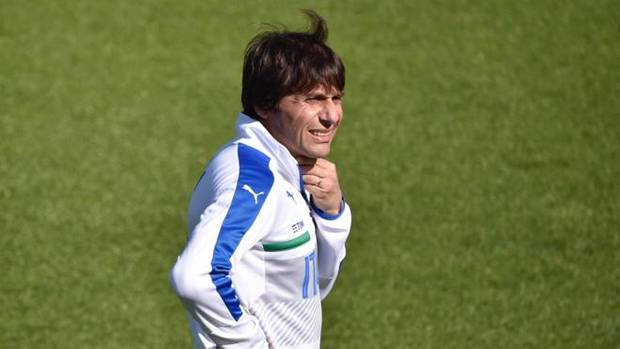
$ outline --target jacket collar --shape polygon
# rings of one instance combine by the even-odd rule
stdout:
[[[301,187],[300,171],[297,160],[293,157],[287,149],[272,136],[260,122],[250,117],[243,113],[240,113],[236,125],[236,135],[238,139],[248,139],[253,140],[250,145],[254,145],[258,141],[259,150],[265,151],[267,155],[273,158],[277,166],[277,170],[284,179],[298,187]]]

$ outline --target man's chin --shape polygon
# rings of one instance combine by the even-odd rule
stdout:
[[[295,150],[288,148],[292,155],[296,158],[300,157],[310,159],[326,158],[330,153],[331,149],[330,144],[315,144],[310,147],[301,147]]]
[[[329,155],[330,151],[329,147],[328,149],[324,150],[316,150],[309,153],[309,157],[317,159],[318,158],[325,158]]]

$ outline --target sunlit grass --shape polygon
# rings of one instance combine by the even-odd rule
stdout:
[[[345,119],[331,159],[337,163],[343,187],[354,212],[354,225],[340,279],[325,303],[323,335],[324,348],[610,348],[620,345],[619,269],[620,191],[620,38],[617,2],[494,1],[481,4],[469,1],[363,2],[277,3],[227,5],[205,1],[94,2],[3,2],[0,7],[0,218],[3,272],[0,278],[0,346],[8,348],[52,347],[73,348],[159,348],[190,347],[185,313],[168,286],[168,273],[185,241],[185,210],[191,189],[207,161],[232,134],[239,101],[242,56],[245,43],[268,22],[279,22],[297,29],[305,25],[297,8],[314,7],[329,20],[331,44],[347,63]]]

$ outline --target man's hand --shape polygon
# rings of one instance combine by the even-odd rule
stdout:
[[[342,199],[342,193],[340,188],[335,164],[325,159],[321,159],[297,158],[299,164],[302,170],[305,189],[312,195],[314,205],[328,214],[335,215],[339,213]]]

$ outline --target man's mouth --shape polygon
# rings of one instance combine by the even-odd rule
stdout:
[[[329,130],[310,130],[310,133],[316,136],[329,136],[331,133],[331,131]]]
[[[333,130],[309,130],[309,132],[314,138],[320,142],[329,142],[333,133]]]

